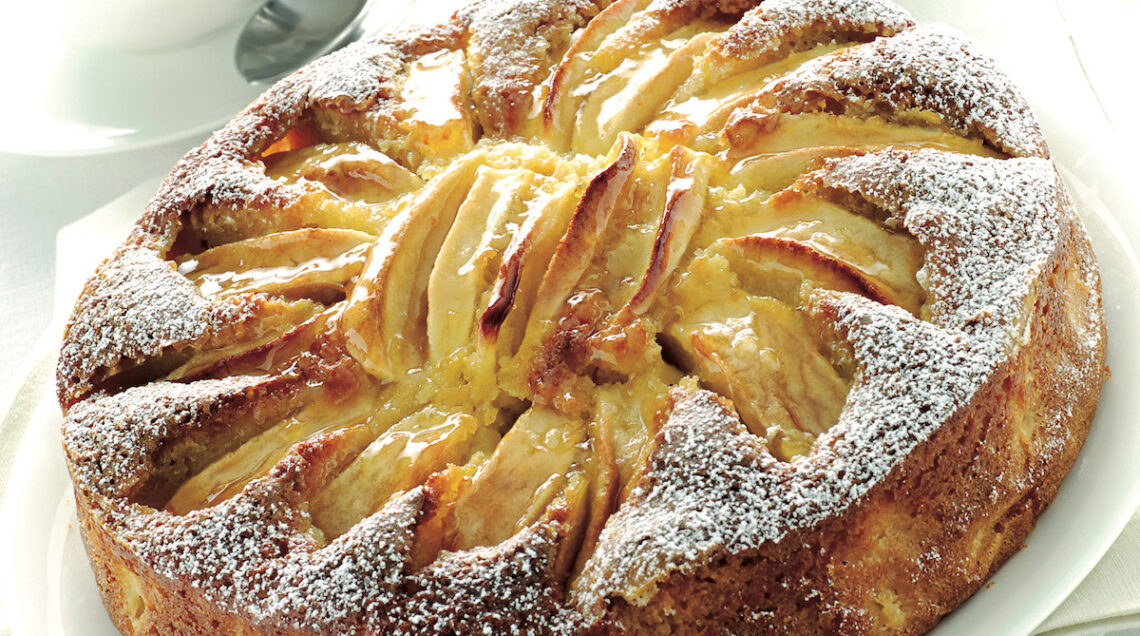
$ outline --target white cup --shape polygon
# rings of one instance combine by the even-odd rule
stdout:
[[[70,46],[126,51],[157,51],[181,48],[205,38],[223,28],[252,15],[264,0],[64,0],[62,22],[66,41]]]

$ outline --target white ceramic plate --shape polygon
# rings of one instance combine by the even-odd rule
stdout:
[[[69,9],[65,0],[22,3],[13,15],[0,14],[0,87],[10,87],[18,98],[0,98],[0,152],[47,156],[71,156],[101,154],[148,147],[218,129],[267,88],[245,82],[234,63],[234,48],[248,13],[241,14],[241,7],[251,5],[249,0],[234,8],[234,20],[198,38],[167,48],[119,48],[76,46],[57,23],[68,22],[59,14]],[[404,12],[407,0],[372,1],[363,27],[365,32],[379,31]],[[207,5],[200,10],[218,10]],[[422,8],[428,2],[416,2]]]
[[[144,37],[142,48],[116,47],[102,40],[113,40],[116,25],[92,24],[91,29],[107,29],[107,37],[100,40],[89,33],[87,39],[102,42],[102,46],[78,46],[66,32],[67,12],[75,5],[87,7],[87,13],[99,15],[88,6],[98,4],[89,0],[43,0],[39,2],[11,3],[7,11],[0,10],[0,86],[5,87],[4,99],[0,99],[0,151],[38,156],[77,156],[142,149],[178,139],[193,137],[223,126],[267,87],[250,85],[237,71],[233,53],[242,27],[257,5],[257,0],[220,0],[234,5],[227,14],[233,19],[206,34],[163,49]],[[382,30],[403,13],[411,0],[372,1],[362,28],[365,33]],[[138,0],[154,21],[162,10],[153,8],[161,0]],[[186,19],[205,11],[218,11],[219,7],[207,4],[175,18]],[[171,12],[194,4],[171,1]],[[131,5],[131,0],[117,0],[116,5]],[[421,9],[432,3],[416,2]]]
[[[1041,517],[1025,548],[1008,561],[983,588],[937,627],[934,635],[1027,634],[1059,606],[1103,556],[1140,504],[1140,412],[1140,364],[1135,353],[1140,350],[1140,275],[1135,250],[1140,244],[1140,207],[1133,189],[1138,163],[1109,124],[1072,45],[1072,29],[1056,6],[1028,0],[946,0],[898,0],[921,22],[946,22],[962,31],[996,59],[1028,99],[1043,128],[1055,160],[1068,183],[1092,237],[1101,266],[1109,337],[1108,362],[1112,375],[1106,383],[1093,429],[1079,458],[1050,508]]]

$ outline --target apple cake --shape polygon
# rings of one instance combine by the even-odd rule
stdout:
[[[883,0],[483,0],[438,24],[356,43],[287,77],[175,166],[125,242],[95,271],[74,309],[60,353],[57,394],[66,415],[62,433],[85,543],[107,610],[123,634],[500,633],[912,633],[924,631],[970,596],[1022,543],[1076,458],[1094,414],[1104,373],[1105,334],[1098,272],[1089,240],[1025,100],[989,58],[947,27],[921,25]]]

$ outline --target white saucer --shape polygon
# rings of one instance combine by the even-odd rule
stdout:
[[[63,6],[60,2],[44,2],[15,12],[0,29],[0,81],[6,95],[0,101],[0,151],[30,155],[67,156],[96,154],[149,147],[178,138],[195,135],[220,127],[261,93],[265,87],[251,86],[238,73],[233,63],[234,47],[244,19],[238,19],[191,44],[167,50],[137,52],[68,46],[57,26]]]
[[[194,137],[221,127],[265,90],[265,85],[251,85],[239,73],[234,62],[234,49],[247,15],[238,15],[227,25],[190,43],[157,50],[120,50],[72,45],[59,25],[66,22],[64,0],[47,0],[28,4],[0,17],[0,85],[6,91],[0,101],[0,152],[45,156],[79,156],[145,148],[185,137]],[[362,34],[379,33],[398,23],[415,23],[418,16],[436,22],[459,2],[452,0],[417,1],[413,0],[372,0],[361,25]]]

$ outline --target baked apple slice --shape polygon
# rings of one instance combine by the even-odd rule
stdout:
[[[822,253],[803,243],[787,239],[753,235],[719,241],[712,246],[713,251],[724,255],[746,289],[758,295],[776,298],[794,307],[803,306],[813,287],[860,294],[883,304],[898,304],[899,299],[877,279],[838,259]]]
[[[965,59],[976,59],[979,54],[956,34],[934,25],[922,25],[896,35],[814,59],[762,88],[749,103],[740,107],[729,119],[724,131],[730,157],[802,148],[811,144],[836,145],[870,145],[887,144],[929,147],[991,157],[1049,155],[1039,135],[1019,119],[1004,119],[994,113],[1028,108],[1002,74],[992,72],[960,73],[959,68]],[[998,99],[1006,107],[973,108],[987,99]],[[931,81],[936,88],[929,91],[912,91],[909,87]],[[908,64],[897,64],[898,59],[908,59]]]
[[[551,180],[545,180],[533,197],[525,202],[525,219],[504,252],[493,289],[479,318],[478,339],[479,347],[496,348],[505,356],[514,355],[521,341],[522,333],[535,301],[535,295],[574,210],[575,195],[578,188],[572,183],[566,184]]]
[[[284,183],[297,183],[303,180],[319,183],[336,195],[348,201],[375,204],[384,202],[400,194],[417,189],[424,184],[420,177],[383,153],[369,145],[359,142],[319,144],[271,155],[263,159],[267,175]]]
[[[409,65],[407,79],[401,91],[401,102],[397,108],[397,124],[405,131],[409,149],[413,151],[409,160],[413,166],[418,165],[418,159],[455,156],[472,149],[475,139],[475,125],[470,104],[471,81],[463,50],[439,50],[422,56]]]
[[[808,61],[848,46],[895,34],[913,25],[913,21],[904,12],[890,4],[868,0],[859,11],[837,12],[827,3],[802,3],[793,7],[786,4],[765,2],[747,12],[726,31],[717,35],[706,48],[706,52],[694,61],[692,73],[677,90],[659,118],[646,129],[649,133],[670,139],[675,143],[691,143],[698,149],[711,149],[731,112],[760,86],[801,66]]]
[[[582,290],[600,290],[606,301],[591,337],[591,360],[600,374],[612,379],[627,378],[630,372],[656,360],[656,320],[646,317],[683,257],[689,253],[689,244],[700,222],[705,207],[706,185],[713,163],[712,158],[675,146],[670,152],[637,172],[635,185],[612,222],[615,226],[627,228],[627,232],[619,238],[607,241],[597,255],[589,273],[579,285]]]
[[[625,27],[633,14],[643,9],[649,4],[649,0],[617,0],[595,17],[577,37],[553,75],[551,81],[551,87],[543,106],[544,136],[554,148],[568,151],[573,137],[576,116],[581,103],[588,93],[581,88],[584,83],[588,86],[604,73],[616,66],[625,58],[623,52],[611,41],[605,54],[599,51],[612,35]]]
[[[457,212],[466,196],[475,171],[471,160],[457,164],[434,179],[418,193],[415,200],[389,223],[371,249],[363,271],[350,291],[340,326],[348,351],[367,370],[381,380],[390,380],[423,362],[426,344],[425,324],[427,307],[426,293],[434,259],[444,241]]]
[[[345,430],[337,446],[348,449],[364,447],[370,438],[365,423],[374,407],[371,394],[364,392],[357,393],[347,400],[339,400],[333,405],[322,391],[312,391],[313,397],[308,406],[271,426],[213,462],[181,484],[165,505],[166,510],[180,514],[215,505],[236,495],[251,481],[266,474],[297,444],[327,431]]]
[[[591,438],[599,445],[609,448],[613,458],[615,477],[615,502],[619,503],[624,497],[623,492],[635,483],[649,442],[657,433],[660,415],[667,410],[668,404],[667,396],[668,388],[681,380],[681,372],[670,366],[662,364],[651,372],[640,374],[627,382],[601,385],[597,389],[592,424],[597,430],[591,430]]]
[[[678,147],[670,152],[670,174],[665,200],[649,254],[648,261],[637,288],[621,310],[622,315],[617,322],[622,323],[647,312],[656,300],[660,292],[671,278],[683,255],[687,254],[689,243],[701,220],[705,205],[705,192],[713,164],[709,157]]]
[[[544,517],[555,507],[568,507],[565,513],[573,520],[574,536],[567,537],[576,549],[584,524],[587,489],[585,478],[587,432],[585,423],[546,407],[532,406],[515,421],[489,457],[479,454],[473,462],[463,466],[453,466],[427,480],[430,502],[427,513],[418,526],[414,562],[421,565],[432,562],[441,550],[452,551],[497,544]]]
[[[914,237],[892,227],[891,219],[878,219],[854,213],[823,198],[794,186],[762,201],[726,205],[707,221],[708,234],[703,229],[697,243],[714,234],[731,237],[749,236],[753,245],[761,246],[769,239],[785,240],[800,244],[808,250],[790,248],[783,250],[786,255],[796,249],[804,258],[798,260],[809,268],[808,261],[813,260],[821,264],[830,258],[842,264],[830,269],[850,269],[858,276],[874,283],[885,300],[918,315],[925,300],[925,293],[915,276],[922,266],[925,251]],[[822,261],[812,253],[826,257]]]
[[[778,299],[748,293],[733,273],[727,259],[717,253],[696,258],[674,287],[670,300],[676,308],[678,318],[667,327],[666,335],[671,354],[710,388],[731,399],[745,424],[756,434],[767,439],[775,455],[785,458],[806,454],[814,437],[836,423],[850,385],[817,348],[818,339],[811,332],[817,328],[810,318]],[[708,286],[707,280],[722,280],[722,284]],[[707,278],[716,271],[720,279]]]
[[[204,247],[216,246],[275,233],[306,228],[351,229],[377,234],[398,210],[397,203],[402,196],[423,186],[420,177],[370,145],[358,142],[343,143],[318,143],[272,154],[248,165],[249,178],[257,179],[259,172],[264,172],[265,185],[274,189],[272,196],[259,198],[251,208],[249,201],[212,202],[193,209],[179,242],[187,246],[179,252],[198,252]]]
[[[489,452],[498,440],[497,432],[483,425],[471,414],[426,407],[399,422],[378,436],[357,457],[311,500],[310,509],[314,522],[330,538],[341,535],[362,519],[380,508],[394,495],[421,484],[431,475],[451,464],[464,464],[475,448]]]
[[[425,159],[455,157],[472,149],[476,138],[476,126],[472,116],[471,81],[463,50],[438,38],[411,38],[392,46],[379,42],[366,69],[359,72],[386,87],[366,104],[353,104],[352,93],[338,92],[336,98],[319,102],[310,110],[311,122],[320,137],[327,140],[363,141],[379,149],[409,169],[418,171]]]
[[[309,296],[324,299],[343,297],[346,286],[362,271],[367,252],[375,239],[373,235],[353,230],[312,228],[275,233],[225,244],[186,258],[178,265],[178,271],[196,284],[204,295],[217,298],[246,293],[264,293],[289,297]]]
[[[139,360],[125,357],[106,367],[92,381],[97,390],[114,392],[128,386],[145,384],[152,381],[181,379],[223,362],[228,359],[242,356],[286,339],[301,325],[317,317],[325,307],[307,298],[292,300],[266,296],[261,294],[246,294],[234,298],[212,301],[224,307],[226,303],[243,304],[250,308],[249,315],[240,320],[227,324],[193,342],[182,343],[152,357]],[[196,301],[202,302],[202,296],[192,284],[179,277],[182,283],[188,286]],[[170,266],[169,274],[178,276]]]
[[[685,81],[661,107],[658,115],[645,128],[647,135],[665,140],[671,144],[685,144],[702,151],[716,151],[722,143],[719,138],[732,114],[738,109],[750,103],[755,92],[755,87],[796,68],[806,61],[842,48],[840,43],[827,42],[809,50],[789,54],[785,57],[777,57],[767,64],[733,75],[731,69],[719,69],[711,74],[706,67],[703,75],[699,66],[711,64],[705,55],[692,62],[695,72],[686,77]],[[704,50],[711,51],[717,44],[717,39],[707,42]],[[730,74],[725,80],[715,79],[723,73]]]
[[[598,538],[607,520],[625,499],[627,493],[637,482],[661,418],[668,408],[668,386],[682,379],[678,371],[662,364],[657,373],[643,374],[624,384],[607,384],[598,386],[592,413],[588,421],[589,447],[585,473],[588,477],[587,500],[583,505],[583,516],[576,522],[582,524],[581,542],[572,572],[576,577],[594,552]]]
[[[757,118],[746,116],[755,100],[749,99],[732,105],[734,110],[725,120],[722,137],[726,142],[727,157],[734,159],[798,150],[810,146],[856,146],[872,151],[891,146],[904,146],[916,148],[932,148],[982,156],[996,157],[1001,155],[985,147],[981,141],[961,136],[937,127],[941,119],[935,115],[915,115],[905,124],[874,118],[861,119],[824,113],[807,113]]]
[[[398,210],[399,198],[376,205],[348,201],[333,193],[324,184],[314,181],[302,180],[292,186],[282,186],[283,193],[280,199],[274,198],[254,209],[230,204],[208,204],[191,211],[189,215],[190,223],[176,244],[174,254],[196,253],[208,248],[275,233],[308,228],[351,229],[377,235]]]
[[[586,429],[584,422],[545,407],[533,406],[524,412],[507,432],[493,454],[473,478],[470,487],[456,502],[453,547],[458,549],[497,544],[540,518],[547,508],[570,483],[570,473],[584,469]]]
[[[243,374],[271,375],[284,372],[286,368],[294,364],[298,357],[309,351],[323,339],[330,329],[329,324],[339,316],[343,304],[338,303],[314,313],[318,309],[308,301],[293,302],[296,314],[279,316],[276,321],[277,325],[265,324],[266,333],[249,340],[230,343],[220,347],[198,352],[164,377],[165,380],[175,381]]]
[[[577,151],[597,154],[609,147],[620,132],[639,130],[656,116],[663,105],[693,70],[693,59],[702,53],[715,33],[683,30],[645,47],[639,57],[629,58],[592,92],[585,100],[577,116],[572,146]]]
[[[522,217],[527,210],[523,202],[530,197],[535,175],[530,171],[518,169],[509,170],[481,167],[434,262],[427,289],[428,306],[427,331],[430,361],[437,361],[470,344],[473,340],[476,320],[490,290],[491,273],[499,269],[501,257],[514,231],[525,223]]]
[[[760,155],[732,163],[730,168],[717,173],[714,185],[730,190],[737,187],[743,187],[755,197],[761,197],[784,190],[792,186],[800,176],[818,167],[824,158],[843,157],[861,153],[862,149],[846,146],[816,146],[798,150],[768,155]]]
[[[660,107],[691,72],[693,58],[701,53],[714,32],[724,29],[720,24],[697,18],[694,2],[665,5],[637,0],[627,0],[614,3],[591,22],[555,72],[544,108],[546,135],[557,149],[596,153],[605,152],[620,131],[633,131],[652,119]]]
[[[537,293],[526,332],[526,339],[533,344],[548,331],[547,326],[563,313],[568,298],[589,266],[602,243],[611,219],[637,163],[639,152],[636,141],[629,135],[621,137],[606,160],[606,167],[595,175],[585,190],[549,263]]]
[[[624,228],[624,233],[608,232],[600,236],[589,263],[574,286],[577,291],[598,290],[606,300],[607,309],[615,311],[625,305],[635,294],[652,262],[655,243],[663,222],[676,217],[675,200],[691,193],[691,154],[679,148],[652,160],[642,160],[635,165],[629,184],[617,201],[608,223],[609,228]]]

